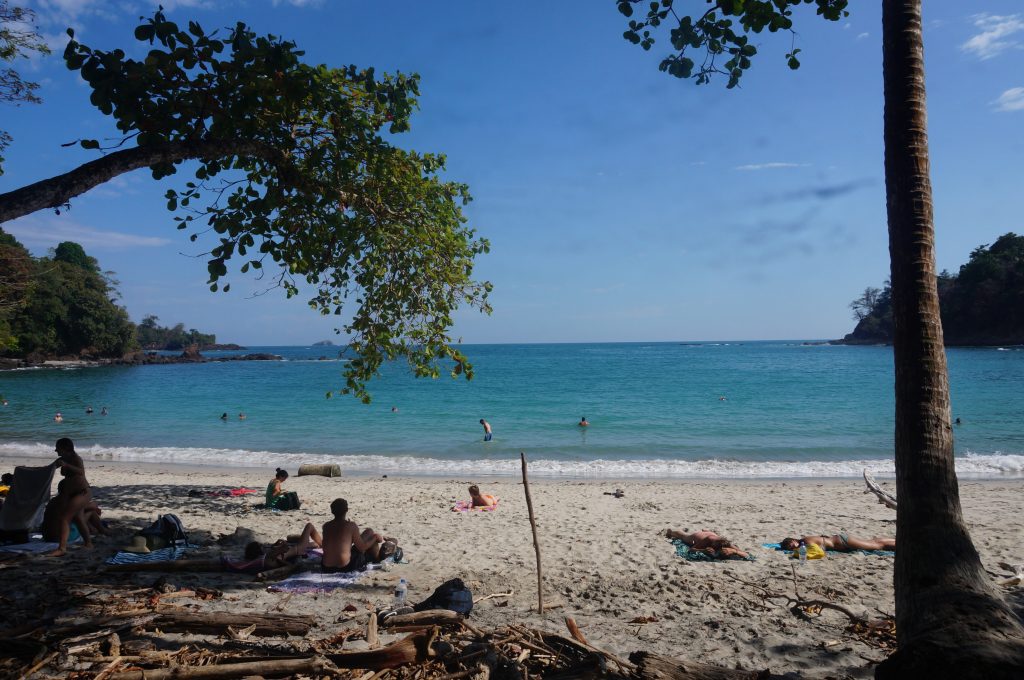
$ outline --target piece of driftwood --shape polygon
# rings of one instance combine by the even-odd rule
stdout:
[[[868,488],[864,493],[871,493],[878,497],[878,502],[893,510],[897,510],[897,498],[893,495],[883,490],[866,469],[863,473],[864,480]]]
[[[771,674],[768,670],[756,671],[723,668],[705,664],[693,663],[670,658],[648,652],[633,652],[629,658],[636,666],[640,680],[769,680],[783,677]]]
[[[277,581],[283,579],[304,568],[302,561],[301,559],[295,563],[257,573],[254,578],[255,581],[265,582],[266,581]]]
[[[315,674],[323,669],[323,661],[317,657],[282,660],[269,660],[201,666],[179,666],[163,669],[143,670],[114,673],[108,676],[108,680],[226,680],[256,676],[267,678],[292,676],[302,674]]]
[[[166,632],[181,632],[215,634],[228,634],[228,628],[245,629],[255,626],[249,635],[269,636],[306,635],[314,623],[313,616],[276,614],[268,615],[253,613],[241,613],[237,614],[224,612],[206,613],[174,613],[160,614],[147,624],[147,628],[157,628]]]
[[[356,668],[376,671],[390,668],[394,668],[413,663],[422,663],[435,655],[431,647],[439,628],[433,627],[427,631],[415,633],[384,647],[369,651],[344,652],[325,655],[331,662],[341,668]]]
[[[572,637],[579,642],[585,645],[589,645],[590,644],[585,637],[572,617],[565,617],[565,623]]]
[[[377,649],[380,645],[378,634],[378,624],[376,612],[371,612],[367,620],[365,635],[365,640],[370,650],[371,649]]]
[[[389,629],[394,627],[416,625],[436,625],[440,626],[461,625],[464,621],[464,616],[456,612],[449,610],[437,609],[397,615],[386,618],[381,622],[382,626]]]
[[[160,572],[210,572],[223,570],[220,560],[200,559],[182,559],[176,560],[107,565],[104,570],[111,573]]]
[[[527,470],[527,463],[524,452],[521,452],[521,462],[523,482],[530,524],[532,533],[535,552],[537,572],[537,581],[538,613],[543,614],[544,610],[542,576],[541,553],[539,543],[536,524],[531,497],[529,489]]]
[[[298,471],[298,476],[313,476],[340,477],[342,472],[339,464],[301,464]]]
[[[487,600],[495,598],[507,598],[513,596],[515,593],[514,589],[510,589],[507,593],[494,593],[474,599],[473,601],[474,605]]]

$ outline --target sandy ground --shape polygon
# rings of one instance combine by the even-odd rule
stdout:
[[[783,554],[759,547],[790,535],[846,531],[858,536],[895,535],[895,512],[875,503],[858,480],[742,481],[531,481],[543,560],[545,601],[555,607],[538,616],[533,546],[522,485],[514,479],[356,478],[291,477],[284,485],[303,499],[302,510],[281,513],[255,509],[273,472],[265,470],[167,467],[87,460],[89,480],[116,535],[99,538],[95,550],[76,549],[63,559],[33,557],[3,570],[2,589],[15,625],[40,592],[30,585],[52,576],[60,581],[83,581],[98,574],[101,561],[160,513],[173,512],[182,519],[193,541],[203,546],[196,556],[241,555],[241,546],[216,541],[242,527],[268,542],[299,532],[307,520],[319,526],[330,518],[328,506],[335,497],[348,498],[353,521],[399,539],[409,563],[366,574],[357,586],[325,594],[277,594],[241,575],[176,573],[170,578],[180,586],[205,585],[223,589],[225,598],[202,603],[209,610],[309,612],[317,617],[319,638],[346,625],[345,605],[387,605],[400,576],[409,580],[409,600],[418,602],[449,577],[461,577],[477,596],[515,591],[511,598],[495,598],[478,604],[471,617],[478,626],[498,626],[516,622],[563,633],[563,617],[573,615],[592,644],[623,656],[638,648],[720,665],[845,677],[868,677],[885,653],[847,634],[845,615],[830,610],[808,621],[791,614],[785,600],[763,600],[760,589],[831,601],[873,618],[893,613],[893,558],[858,554],[835,556],[797,566]],[[965,516],[986,568],[1000,574],[999,562],[1024,563],[1024,480],[962,482],[961,491]],[[678,558],[662,532],[667,528],[715,529],[757,557],[753,562],[693,563]],[[473,481],[501,499],[497,512],[456,514],[449,509]],[[189,497],[189,490],[209,491],[240,486],[258,489],[259,495],[237,498]],[[106,575],[107,582],[151,584],[154,574]],[[629,622],[642,615],[658,619],[645,625]],[[626,493],[620,500],[604,493],[617,488]],[[14,461],[0,461],[6,471]]]

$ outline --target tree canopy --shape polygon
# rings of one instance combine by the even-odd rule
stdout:
[[[164,327],[159,325],[159,319],[154,315],[146,315],[136,328],[136,338],[142,349],[179,350],[192,345],[199,345],[201,350],[203,345],[211,345],[216,343],[216,336],[212,334],[201,333],[195,329],[186,330],[184,324],[179,322],[172,327]]]
[[[18,284],[5,290],[0,307],[0,354],[24,356],[35,354],[46,356],[119,357],[135,345],[135,328],[124,309],[115,303],[116,291],[109,278],[101,272],[95,259],[87,255],[79,243],[63,242],[57,246],[52,257],[33,258],[25,248],[12,237],[0,230],[0,282],[10,281]]]
[[[443,360],[452,374],[472,377],[472,368],[449,335],[453,311],[463,303],[488,312],[489,283],[472,280],[474,259],[489,248],[467,225],[461,208],[471,199],[466,185],[444,180],[445,156],[400,149],[389,142],[392,135],[406,131],[417,102],[419,78],[414,74],[377,75],[374,70],[306,64],[296,44],[274,35],[259,36],[240,22],[222,36],[190,21],[183,29],[159,11],[135,28],[135,38],[151,47],[143,60],[130,59],[122,49],[96,50],[72,38],[63,55],[68,68],[79,73],[91,89],[91,103],[113,119],[122,138],[104,148],[97,139],[80,139],[81,147],[100,150],[104,155],[64,174],[0,195],[0,222],[46,208],[61,210],[77,195],[120,174],[147,167],[155,179],[175,174],[186,160],[193,178],[165,195],[178,229],[189,231],[193,242],[207,234],[216,241],[207,253],[210,289],[229,291],[229,264],[283,289],[289,298],[310,289],[309,306],[322,314],[347,315],[341,326],[350,350],[342,391],[370,400],[365,385],[385,361],[406,357],[418,376],[439,376]]]
[[[957,274],[942,272],[937,279],[945,343],[952,345],[979,345],[1024,344],[1024,237],[1011,232],[1000,236],[992,245],[981,245],[972,252],[968,262],[961,266]],[[893,317],[891,287],[887,281],[883,289],[868,288],[878,293],[868,306],[863,295],[852,303],[866,310],[854,330],[843,340],[853,343],[891,343],[893,336]]]

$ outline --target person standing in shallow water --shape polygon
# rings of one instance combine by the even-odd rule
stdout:
[[[491,426],[485,419],[481,418],[479,421],[483,428],[484,432],[483,442],[488,442],[492,440],[492,430]]]
[[[581,427],[585,427],[589,426],[589,421],[585,418],[587,417],[583,416],[578,424]]]

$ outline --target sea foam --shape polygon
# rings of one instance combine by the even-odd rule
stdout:
[[[417,476],[461,475],[466,476],[517,476],[521,471],[518,457],[465,460],[451,460],[426,456],[288,453],[212,448],[135,447],[92,445],[77,448],[84,459],[98,461],[132,461],[157,464],[236,466],[240,467],[293,468],[306,463],[337,463],[346,473],[359,475],[390,474]],[[816,461],[743,461],[731,460],[603,459],[584,461],[547,460],[542,458],[529,460],[530,475],[549,478],[592,479],[753,479],[788,478],[842,478],[859,477],[864,470],[880,477],[891,477],[895,475],[894,461],[883,459]],[[958,477],[974,479],[1024,478],[1024,455],[1009,453],[979,455],[969,453],[955,458]],[[53,460],[53,445],[40,443],[0,443],[0,457],[27,457]]]

